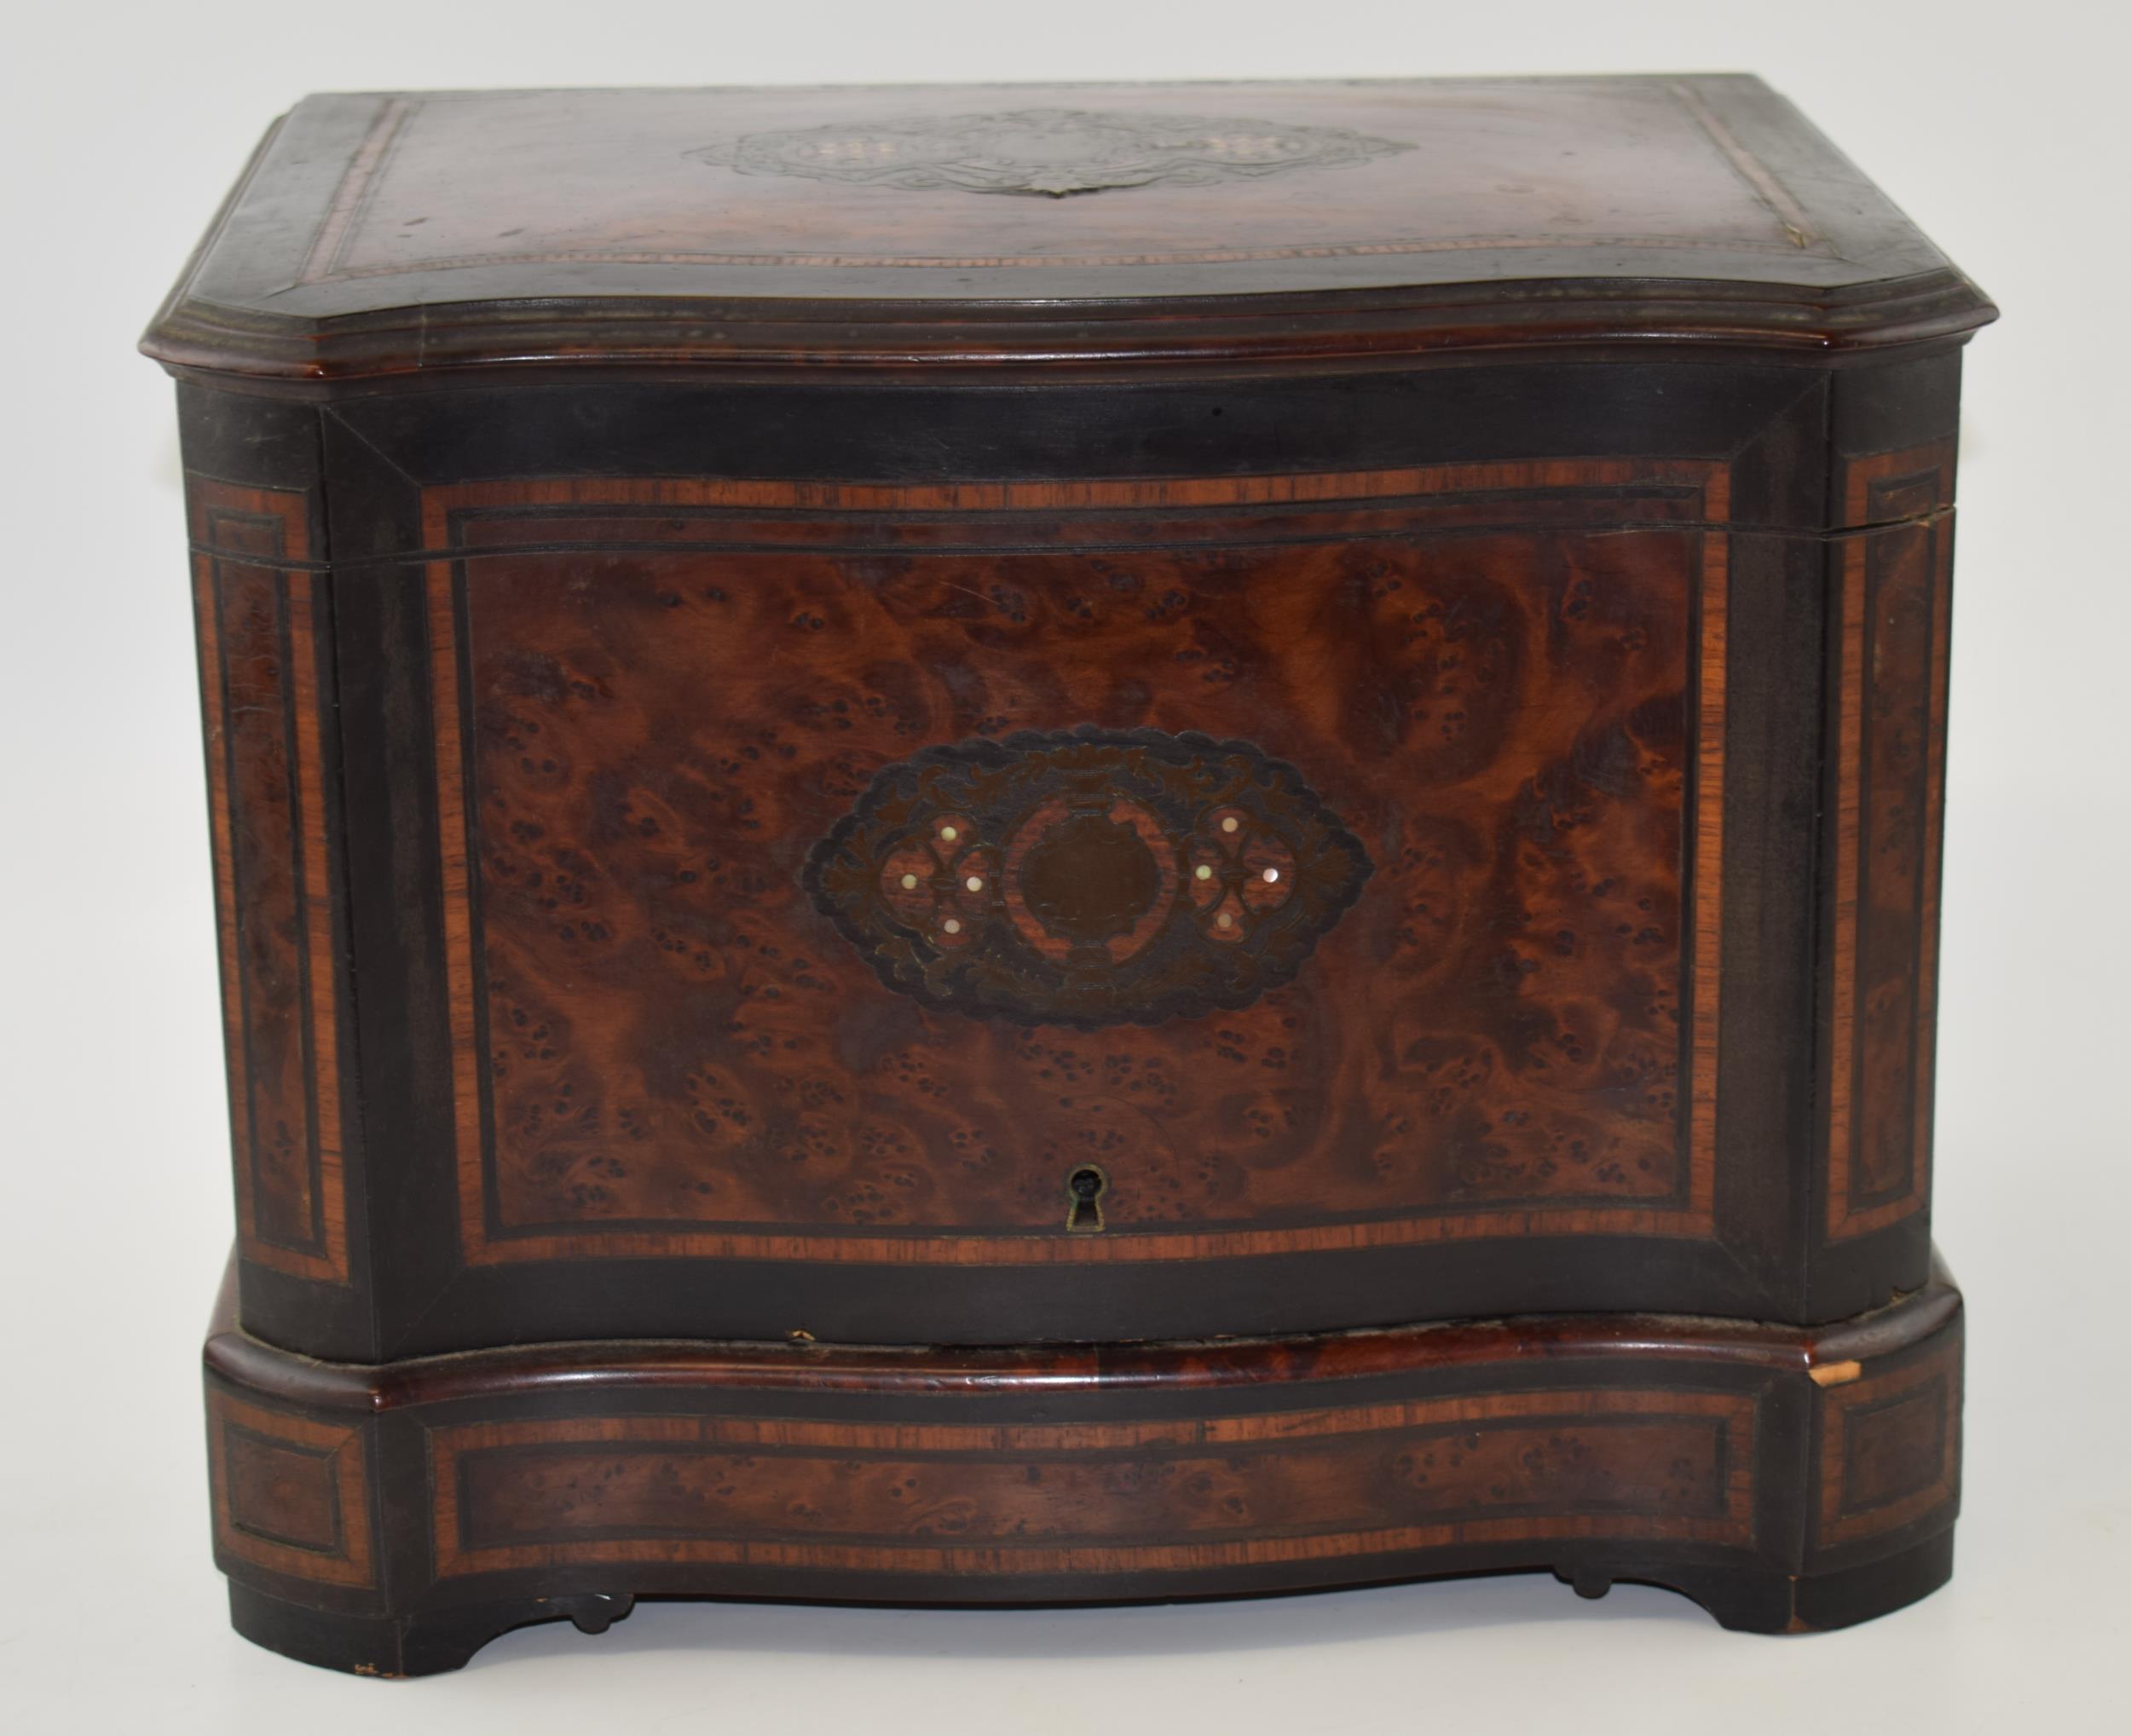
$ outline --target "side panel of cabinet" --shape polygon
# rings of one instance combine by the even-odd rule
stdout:
[[[1942,849],[1952,611],[1958,372],[1949,366],[1932,372],[1914,366],[1847,376],[1835,401],[1834,491],[1844,525],[1858,527],[1832,543],[1826,580],[1831,609],[1824,652],[1832,720],[1823,753],[1821,943],[1814,1220],[1807,1231],[1816,1307],[1851,1312],[1876,1304],[1875,1276],[1886,1248],[1925,1250],[1928,1241]]]
[[[355,1064],[333,619],[334,586],[327,556],[315,411],[188,391],[181,395],[190,544],[242,1284],[246,1315],[321,1355],[376,1355],[369,1304]]]

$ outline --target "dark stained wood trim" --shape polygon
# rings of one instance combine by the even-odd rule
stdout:
[[[1058,379],[1044,389],[995,389],[983,380],[725,382],[668,375],[570,374],[555,382],[501,374],[341,390],[322,413],[338,568],[426,553],[414,489],[557,476],[950,486],[979,477],[995,482],[1070,482],[1345,473],[1588,455],[1731,461],[1733,527],[1812,532],[1841,527],[1827,474],[1828,405],[1834,395],[1937,408],[1958,374],[1958,353],[1941,350],[1866,367],[1741,363],[1698,350],[1610,365],[1515,357],[1417,372],[1369,370],[1243,378],[1220,372],[1123,384]],[[230,418],[292,410],[298,402],[256,392],[187,387],[182,398]]]
[[[404,315],[358,316],[315,323],[179,299],[159,320],[141,348],[176,373],[318,384],[483,370],[685,369],[692,377],[774,376],[803,371],[810,381],[886,373],[1132,377],[1181,368],[1399,368],[1456,356],[1521,352],[1717,350],[1744,360],[1873,353],[1963,337],[1996,316],[1995,309],[1950,268],[1845,291],[1800,291],[1777,285],[1711,285],[1690,300],[1667,288],[1587,280],[1429,294],[1348,291],[1336,298],[1262,296],[1076,309],[1071,320],[975,306],[938,310],[897,303],[744,304],[641,298],[430,305],[414,326]]]
[[[226,1286],[204,1350],[207,1370],[241,1388],[305,1410],[390,1413],[415,1407],[540,1393],[749,1391],[1053,1398],[1101,1393],[1171,1393],[1359,1381],[1411,1371],[1576,1361],[1680,1363],[1807,1376],[1830,1387],[1848,1385],[1865,1364],[1896,1355],[1943,1330],[1961,1313],[1961,1297],[1942,1266],[1927,1286],[1875,1312],[1825,1329],[1661,1314],[1552,1315],[1273,1339],[994,1348],[612,1341],[528,1346],[411,1358],[376,1365],[330,1363],[293,1355],[245,1334]]]

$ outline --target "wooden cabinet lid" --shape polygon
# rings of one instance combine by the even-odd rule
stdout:
[[[303,380],[532,363],[736,369],[1348,363],[1485,349],[1689,343],[1808,353],[1949,337],[1986,322],[1994,310],[1914,227],[1783,100],[1751,76],[1646,77],[1509,80],[455,92],[307,97],[271,131],[142,346],[170,366]]]

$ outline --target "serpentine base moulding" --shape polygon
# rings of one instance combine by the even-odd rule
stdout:
[[[1676,1586],[1735,1628],[1830,1628],[1908,1603],[1947,1577],[1960,1465],[1961,1305],[1927,1235],[1941,819],[1959,356],[1991,307],[1817,132],[1751,77],[1328,84],[439,93],[310,97],[272,130],[145,341],[180,383],[239,1219],[232,1279],[206,1349],[215,1543],[240,1631],[293,1657],[372,1674],[448,1669],[504,1628],[561,1615],[598,1629],[644,1594],[959,1602],[1182,1598],[1514,1568]]]

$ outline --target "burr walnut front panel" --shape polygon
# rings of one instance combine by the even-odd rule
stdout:
[[[466,1260],[663,1255],[1002,1264],[1286,1253],[1526,1232],[1707,1237],[1712,1227],[1726,592],[1725,472],[1702,462],[1597,459],[1218,481],[920,487],[569,479],[433,487],[424,493],[462,1249]],[[1077,1234],[1068,1179],[1101,1174],[1100,1234]]]

